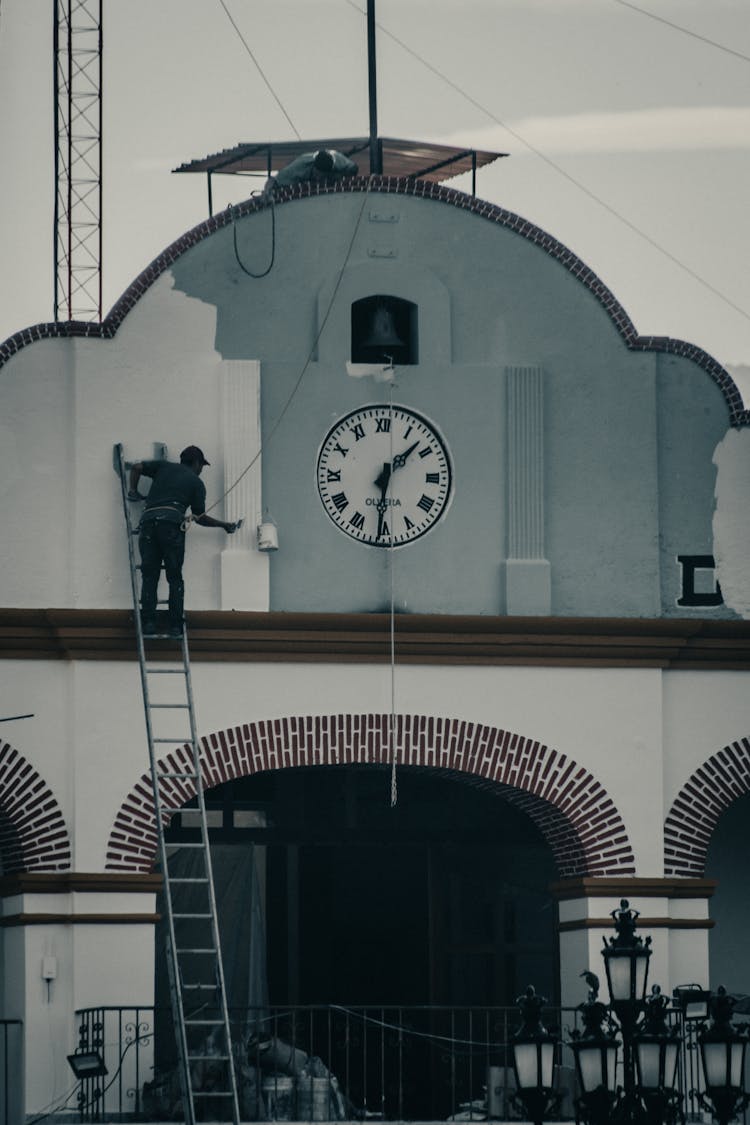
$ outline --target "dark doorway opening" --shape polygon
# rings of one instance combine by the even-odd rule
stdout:
[[[365,765],[275,771],[235,780],[205,794],[215,842],[254,846],[263,863],[268,997],[270,1004],[509,1005],[530,982],[554,1003],[558,996],[556,912],[548,887],[557,875],[552,853],[530,819],[504,799],[501,790],[474,785],[470,778],[448,771],[402,768],[399,772],[399,801],[391,809],[389,768]],[[174,845],[193,836],[188,811],[175,818],[168,837]]]

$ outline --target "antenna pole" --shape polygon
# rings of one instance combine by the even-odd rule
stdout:
[[[370,170],[371,174],[382,174],[382,165],[381,152],[378,140],[377,105],[377,84],[375,35],[376,31],[375,18],[375,0],[367,0],[367,31],[368,65],[369,117],[369,148]]]

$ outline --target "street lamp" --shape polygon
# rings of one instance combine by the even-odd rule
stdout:
[[[577,1117],[593,1123],[608,1121],[618,1096],[616,1073],[618,1051],[621,1044],[606,1007],[598,998],[598,979],[593,973],[587,973],[590,989],[587,1002],[580,1006],[584,1029],[570,1032],[570,1046],[573,1052],[579,1091],[579,1097],[576,1104]]]
[[[520,1008],[523,1023],[512,1040],[513,1062],[517,1091],[513,1099],[518,1105],[519,1110],[523,1108],[534,1125],[541,1125],[545,1114],[557,1107],[559,1096],[553,1090],[554,1059],[556,1042],[541,1022],[542,1009],[547,1002],[543,997],[537,995],[533,986],[529,986],[523,996],[516,1001]]]
[[[634,1125],[671,1125],[682,1118],[680,1097],[675,1088],[680,1041],[676,1028],[671,1030],[665,1021],[669,1001],[657,986],[653,986],[649,998],[645,999],[651,940],[635,933],[638,914],[624,898],[612,913],[616,936],[604,940],[603,956],[611,1000],[610,1008],[598,1000],[599,980],[593,972],[583,972],[589,986],[588,1001],[580,1006],[584,1030],[572,1032],[570,1045],[573,1050],[580,1093],[577,1108],[580,1117],[590,1125],[602,1125],[612,1122]],[[623,1047],[623,1087],[618,1086],[616,1078],[618,1048]]]
[[[645,997],[650,955],[651,936],[644,939],[636,934],[636,921],[640,914],[637,910],[631,909],[627,900],[622,898],[619,908],[611,911],[616,933],[614,938],[604,939],[603,955],[611,1002],[619,1020],[635,1024]]]
[[[721,985],[709,1001],[711,1023],[700,1030],[698,1040],[705,1083],[705,1092],[698,1092],[699,1103],[714,1116],[720,1125],[724,1125],[738,1116],[750,1103],[750,1096],[744,1091],[744,1071],[745,1055],[748,1039],[748,1025],[732,1025],[731,1020],[735,1001]]]
[[[659,986],[654,985],[650,996],[645,1002],[645,1013],[643,1023],[635,1030],[634,1047],[636,1074],[636,1090],[646,1111],[646,1119],[654,1125],[663,1122],[673,1122],[682,1118],[680,1101],[681,1097],[677,1089],[677,1072],[681,1040],[678,1025],[667,1026],[666,1017],[669,1000],[661,992]]]

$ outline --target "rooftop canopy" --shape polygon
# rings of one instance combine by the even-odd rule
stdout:
[[[278,142],[268,141],[239,144],[230,149],[185,163],[173,170],[178,173],[193,172],[232,174],[263,174],[268,176],[284,167],[301,154],[324,149],[338,150],[356,162],[361,176],[370,175],[369,137]],[[383,175],[404,178],[416,178],[439,182],[486,165],[507,154],[418,141],[378,137]]]

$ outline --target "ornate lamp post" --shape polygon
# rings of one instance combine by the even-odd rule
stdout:
[[[544,1027],[541,1021],[542,1009],[547,1002],[543,997],[536,995],[534,987],[529,985],[525,994],[516,1001],[521,1011],[522,1023],[512,1042],[514,1071],[516,1080],[517,1092],[513,1099],[519,1110],[523,1109],[534,1125],[541,1125],[545,1114],[551,1112],[559,1104],[559,1097],[553,1089],[554,1058],[556,1041]]]
[[[657,986],[653,986],[649,1000],[645,999],[651,940],[636,934],[637,913],[624,898],[612,914],[616,936],[604,940],[603,954],[611,1001],[610,1009],[598,1000],[599,979],[592,972],[583,973],[590,987],[588,1001],[581,1006],[584,1028],[571,1036],[580,1092],[577,1108],[580,1116],[591,1125],[604,1125],[611,1122],[636,1125],[672,1125],[683,1118],[679,1095],[675,1088],[680,1040],[676,1029],[670,1030],[666,1022],[668,1000]],[[616,1079],[617,1053],[621,1045],[623,1049],[623,1087],[618,1086]]]
[[[603,954],[611,1001],[610,1007],[598,1000],[599,978],[589,970],[581,974],[589,986],[588,1000],[579,1006],[584,1028],[569,1033],[579,1089],[575,1119],[588,1125],[675,1125],[686,1122],[677,1085],[679,1050],[682,1041],[677,1028],[667,1023],[669,1000],[655,984],[646,998],[651,939],[636,934],[637,913],[624,898],[612,913],[616,936],[604,940]],[[686,1020],[705,1021],[708,1009],[712,1021],[700,1029],[698,1040],[706,1090],[691,1092],[720,1125],[733,1121],[750,1103],[750,1096],[744,1089],[745,1054],[750,1037],[750,1024],[732,1025],[734,1001],[722,986],[715,997],[694,985],[675,990],[675,998]],[[541,1023],[542,1000],[531,986],[519,1001],[524,1021],[512,1043],[519,1103],[536,1125],[557,1105],[552,1089],[554,1041]],[[617,1084],[618,1050],[623,1047],[623,1086]]]
[[[636,1092],[645,1108],[647,1121],[654,1125],[682,1120],[681,1096],[677,1088],[677,1072],[681,1040],[678,1025],[667,1026],[666,1016],[669,1000],[661,992],[658,986],[653,985],[651,996],[645,1001],[645,1013],[643,1022],[637,1030],[634,1040],[634,1047],[636,1074]]]
[[[599,980],[593,973],[585,973],[590,987],[587,1002],[580,1006],[584,1030],[571,1032],[570,1045],[573,1051],[580,1096],[576,1104],[577,1116],[588,1122],[595,1123],[608,1121],[618,1095],[616,1072],[618,1051],[621,1044],[609,1016],[608,1008],[598,998]]]
[[[750,1103],[750,1096],[744,1090],[744,1071],[745,1055],[748,1039],[748,1025],[732,1025],[731,1021],[735,1000],[727,994],[723,987],[719,987],[716,995],[709,1000],[711,1022],[699,1032],[698,1039],[705,1084],[705,1092],[698,1092],[699,1103],[722,1125],[736,1118]]]

